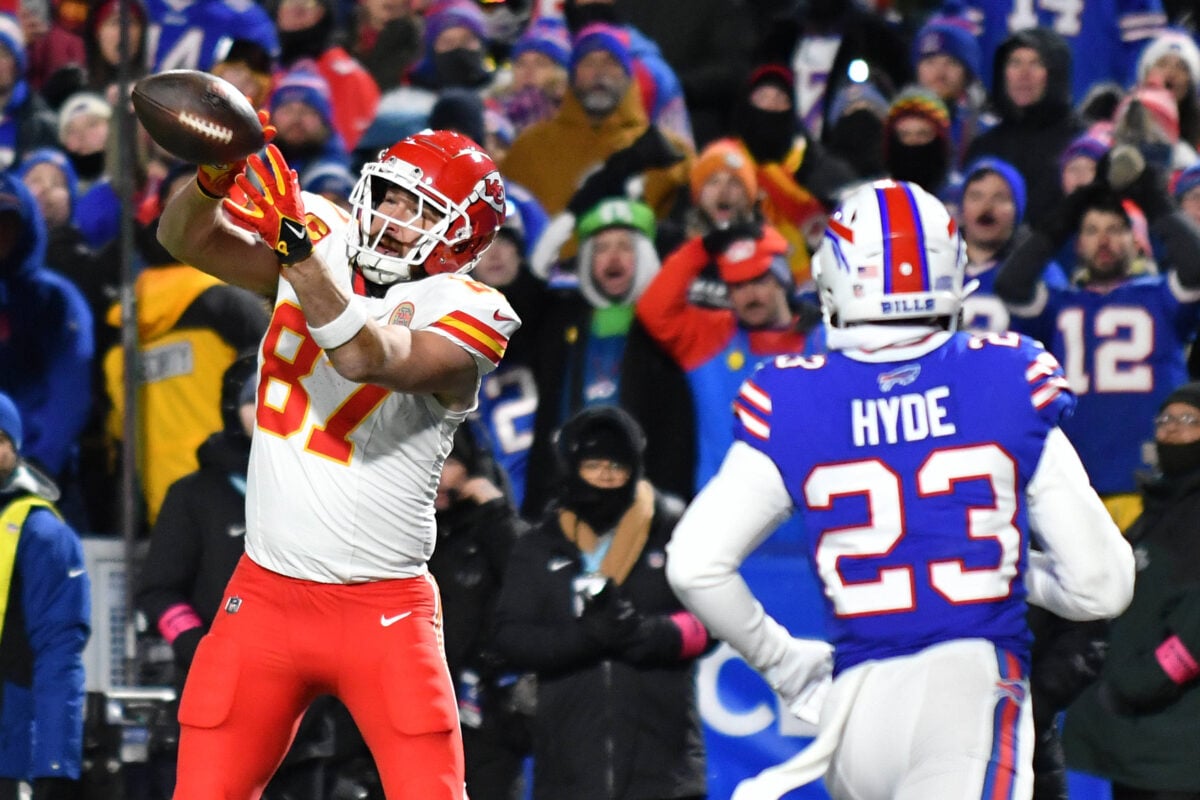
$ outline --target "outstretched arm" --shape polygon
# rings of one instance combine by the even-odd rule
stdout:
[[[202,193],[193,179],[171,197],[163,211],[158,228],[158,239],[175,258],[225,281],[268,297],[274,295],[279,277],[279,266],[274,253],[264,246],[249,232],[233,225],[222,211],[221,201]]]
[[[296,292],[312,338],[327,353],[337,373],[354,382],[375,384],[398,392],[432,394],[445,406],[458,411],[471,406],[479,374],[473,356],[449,340],[430,331],[413,331],[401,325],[381,325],[371,319],[361,298],[339,285],[328,265],[314,250],[306,227],[306,213],[296,171],[289,168],[280,151],[273,144],[266,147],[270,168],[257,156],[250,156],[247,169],[257,176],[261,190],[240,174],[236,181],[249,201],[243,205],[226,198],[223,209],[242,225],[259,233],[263,242],[255,248],[255,259],[268,258]]]

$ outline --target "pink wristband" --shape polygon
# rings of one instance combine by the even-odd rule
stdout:
[[[1200,666],[1177,635],[1172,635],[1161,643],[1155,652],[1158,663],[1171,680],[1178,685],[1183,685],[1200,675]]]
[[[203,626],[203,621],[189,604],[179,603],[168,608],[159,618],[157,626],[160,633],[168,644],[172,644],[178,636],[188,630]]]
[[[707,631],[697,618],[688,611],[679,611],[671,615],[670,619],[680,631],[682,642],[680,654],[681,659],[692,658],[702,654],[709,642],[709,636]]]

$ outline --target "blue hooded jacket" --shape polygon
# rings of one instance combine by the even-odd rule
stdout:
[[[0,559],[0,596],[7,599],[0,636],[0,777],[30,781],[45,777],[78,779],[82,768],[85,675],[82,654],[90,634],[90,588],[80,538],[46,503],[58,495],[52,484],[21,462],[0,487],[0,518],[5,522],[0,549],[7,556]],[[11,403],[3,403],[6,428],[11,429],[16,420],[17,434],[10,437],[21,453],[21,423]],[[17,505],[39,497],[38,505],[27,508]]]
[[[0,390],[9,394],[21,412],[25,428],[23,454],[38,461],[52,476],[59,476],[68,464],[89,414],[92,400],[93,317],[80,291],[67,279],[45,268],[44,263],[47,235],[40,209],[26,186],[10,172],[0,174]],[[11,243],[4,242],[9,226],[15,226]]]

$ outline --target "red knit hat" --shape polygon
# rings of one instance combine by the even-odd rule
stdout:
[[[1156,125],[1161,128],[1172,144],[1178,142],[1180,133],[1178,106],[1172,94],[1164,88],[1152,85],[1143,85],[1132,90],[1123,98],[1116,111],[1115,119],[1120,120],[1135,100],[1139,101],[1149,113]]]

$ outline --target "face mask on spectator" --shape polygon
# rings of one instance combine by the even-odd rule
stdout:
[[[488,72],[484,65],[482,51],[465,48],[458,48],[437,54],[433,58],[441,87],[476,87],[486,81]]]

